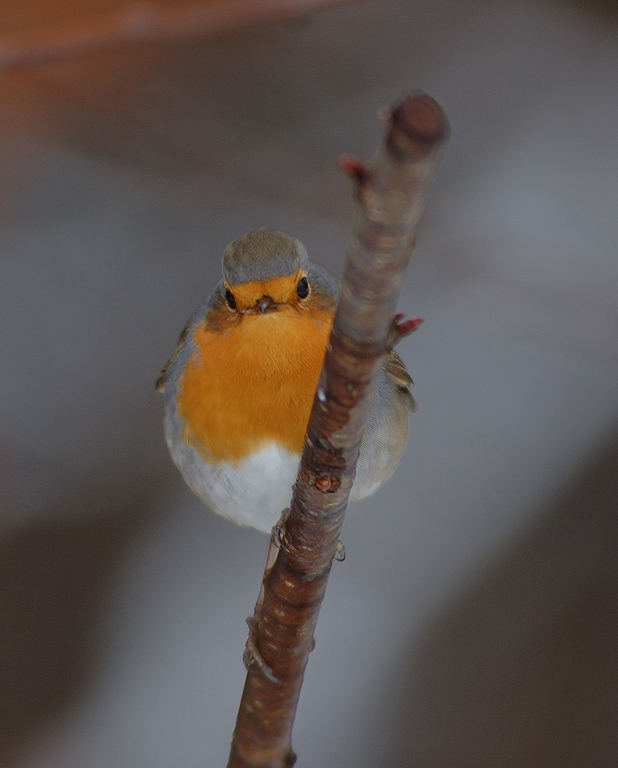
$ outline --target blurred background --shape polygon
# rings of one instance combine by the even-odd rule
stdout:
[[[286,230],[303,240],[313,258],[339,273],[353,214],[349,184],[335,164],[342,151],[370,158],[383,132],[376,111],[408,89],[425,89],[443,105],[453,132],[423,218],[417,248],[400,300],[400,310],[427,319],[421,330],[398,347],[415,380],[420,411],[411,418],[409,445],[394,479],[375,496],[349,510],[344,529],[347,560],[334,566],[296,721],[294,743],[300,768],[392,766],[479,768],[609,767],[618,761],[618,142],[618,3],[524,0],[365,0],[361,2],[175,2],[129,5],[119,0],[5,0],[0,7],[0,760],[1,768],[208,768],[225,765],[244,677],[241,656],[268,546],[265,536],[218,519],[187,491],[166,453],[162,433],[162,402],[153,385],[185,321],[218,280],[222,250],[236,236],[262,226]]]

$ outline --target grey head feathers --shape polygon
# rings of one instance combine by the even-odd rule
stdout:
[[[231,286],[249,282],[263,282],[268,280],[293,274],[300,270],[307,270],[309,261],[305,247],[299,240],[283,232],[262,229],[243,235],[235,240],[226,247],[223,258],[223,277]]]

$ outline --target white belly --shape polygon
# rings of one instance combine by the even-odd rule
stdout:
[[[215,466],[207,465],[202,457],[192,446],[180,441],[169,444],[172,456],[188,485],[213,511],[241,525],[251,526],[268,533],[279,520],[282,510],[289,506],[298,469],[299,456],[273,444],[266,446],[250,458],[238,463],[221,463]]]

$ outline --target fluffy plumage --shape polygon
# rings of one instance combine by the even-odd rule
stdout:
[[[269,532],[290,500],[306,428],[336,305],[339,284],[324,268],[309,262],[303,243],[284,233],[262,230],[240,237],[226,248],[223,260],[223,279],[186,324],[177,348],[158,378],[157,389],[165,392],[165,433],[171,456],[191,488],[214,511],[238,523]],[[403,450],[407,434],[407,410],[416,410],[409,388],[411,380],[401,359],[391,350],[380,373],[361,450],[351,501],[370,495],[391,475]]]

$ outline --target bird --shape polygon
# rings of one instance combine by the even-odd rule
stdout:
[[[284,232],[262,229],[235,238],[223,251],[222,279],[184,326],[177,347],[157,379],[156,390],[164,393],[164,433],[171,457],[191,490],[214,512],[238,524],[270,533],[291,499],[309,417],[335,313],[339,289],[338,280],[322,266],[309,260],[305,247],[298,239]],[[408,413],[418,409],[409,388],[413,383],[401,358],[391,349],[385,356],[377,379],[349,501],[354,501],[370,496],[391,476],[403,452],[408,433]]]

